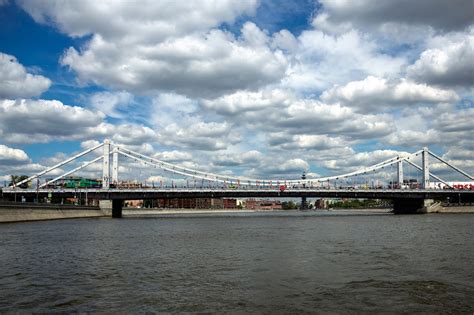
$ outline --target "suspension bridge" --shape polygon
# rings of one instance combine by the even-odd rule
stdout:
[[[426,208],[433,199],[447,199],[466,202],[474,202],[474,186],[456,187],[453,183],[433,174],[430,168],[430,158],[447,167],[463,179],[474,180],[474,177],[426,148],[410,154],[399,155],[372,165],[344,174],[316,178],[276,179],[261,179],[211,173],[174,164],[128,149],[124,146],[112,143],[108,139],[92,147],[8,187],[2,189],[3,196],[10,200],[16,200],[17,196],[36,198],[53,197],[58,198],[77,197],[78,188],[67,188],[55,185],[59,181],[98,163],[102,164],[100,187],[90,187],[80,191],[87,198],[112,201],[112,217],[121,217],[123,200],[169,198],[224,198],[228,197],[239,198],[249,197],[302,198],[303,202],[308,197],[389,199],[393,200],[395,213],[414,213]],[[160,172],[186,181],[186,185],[160,183],[150,186],[141,184],[131,188],[122,186],[119,180],[119,156],[142,165],[150,175]],[[408,166],[419,173],[421,181],[415,185],[407,185],[404,169]],[[380,185],[369,178],[378,172],[386,178],[392,178],[388,185]],[[79,162],[86,156],[94,155],[91,160]],[[61,174],[53,178],[48,178],[52,172]],[[67,165],[74,167],[67,171],[62,170]],[[20,188],[28,183],[31,183],[29,188]]]

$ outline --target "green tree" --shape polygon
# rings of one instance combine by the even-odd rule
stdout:
[[[290,210],[297,209],[297,205],[292,201],[287,201],[289,202],[284,201],[283,203],[282,201],[282,209],[286,210]]]
[[[9,186],[13,186],[13,185],[22,181],[28,178],[28,176],[24,175],[19,175],[21,176],[15,175],[11,175],[11,180],[9,184]],[[28,186],[28,182],[22,184],[18,187],[23,188],[27,188]]]

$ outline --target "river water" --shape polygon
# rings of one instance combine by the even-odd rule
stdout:
[[[431,312],[474,313],[474,215],[466,214],[395,215],[354,212],[319,213],[309,212],[269,213],[192,215],[114,219],[84,219],[8,224],[0,224],[0,312],[122,312],[303,313],[326,312],[344,313],[363,312]]]

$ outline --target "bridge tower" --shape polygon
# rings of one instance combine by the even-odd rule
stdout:
[[[403,160],[399,160],[397,164],[397,182],[399,186],[399,188],[401,188],[403,184],[404,179],[403,176]]]
[[[110,141],[107,139],[104,140],[103,151],[103,169],[102,184],[102,188],[107,189],[109,188],[110,174]]]
[[[422,170],[423,174],[422,175],[422,188],[424,189],[428,189],[429,187],[430,177],[429,162],[428,158],[429,156],[429,152],[427,147],[424,147],[422,153]]]
[[[112,158],[112,179],[111,183],[115,185],[116,188],[118,184],[118,149],[116,148],[113,149]]]

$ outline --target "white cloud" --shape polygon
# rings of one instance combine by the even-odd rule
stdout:
[[[399,155],[405,155],[410,152],[390,150],[375,150],[368,152],[361,152],[352,154],[346,158],[342,158],[323,161],[322,164],[326,167],[330,169],[338,171],[344,173],[355,170],[355,169],[359,169],[365,166],[370,166],[388,159],[395,157]]]
[[[192,159],[192,155],[190,153],[176,150],[171,150],[173,151],[165,151],[156,153],[154,156],[159,159],[170,162],[180,162]]]
[[[67,50],[61,59],[61,64],[69,67],[76,72],[80,80],[120,90],[125,90],[141,94],[153,94],[157,92],[171,92],[191,96],[216,96],[240,89],[253,89],[266,84],[279,81],[284,74],[287,63],[284,55],[278,50],[273,50],[267,45],[269,37],[254,24],[250,22],[243,24],[240,38],[216,28],[223,22],[231,22],[241,14],[252,14],[256,8],[258,1],[202,1],[198,2],[150,1],[138,4],[126,2],[117,2],[112,5],[100,4],[94,1],[69,3],[57,2],[40,2],[20,1],[22,7],[39,23],[51,23],[70,36],[83,36],[89,34],[93,36],[79,51],[72,47]]]
[[[390,132],[393,128],[390,117],[386,115],[374,115],[370,114],[366,115],[358,114],[352,109],[338,104],[331,105],[311,100],[300,100],[294,102],[287,108],[283,111],[283,115],[275,115],[273,125],[277,128],[285,128],[289,133],[296,134],[326,134],[332,136],[344,136],[355,139],[376,138],[384,135]]]
[[[0,144],[0,165],[9,165],[24,164],[30,162],[30,160],[28,156],[23,150],[11,148],[7,146]]]
[[[23,65],[19,63],[15,57],[4,53],[0,53],[0,98],[14,98],[21,97],[26,98],[40,95],[50,87],[51,81],[44,76],[32,74],[27,72]]]
[[[80,145],[82,149],[87,150],[85,149],[90,149],[100,144],[101,143],[97,140],[84,140],[86,141],[82,141]]]
[[[115,118],[124,118],[128,115],[126,111],[133,111],[133,108],[128,107],[133,100],[133,95],[129,93],[124,91],[116,92],[110,92],[106,91],[104,92],[100,92],[93,94],[90,98],[90,107],[95,110],[103,113],[110,117]]]
[[[9,142],[46,142],[54,140],[80,140],[84,149],[106,138],[132,149],[183,165],[229,174],[242,173],[259,177],[297,177],[311,166],[309,162],[336,172],[384,158],[396,150],[357,153],[359,147],[379,148],[383,145],[417,148],[422,145],[436,145],[446,152],[453,152],[454,145],[471,151],[474,143],[469,136],[472,132],[472,111],[456,107],[471,107],[469,88],[472,84],[472,29],[467,29],[465,2],[461,1],[447,13],[442,10],[446,3],[421,1],[325,1],[313,21],[314,29],[305,30],[298,36],[284,29],[273,34],[245,20],[238,31],[242,15],[254,14],[258,1],[145,2],[140,4],[118,1],[111,4],[89,0],[85,2],[44,2],[20,1],[21,5],[38,22],[52,25],[71,37],[81,37],[82,46],[67,49],[59,61],[75,72],[80,83],[91,83],[111,90],[93,94],[85,109],[48,101],[19,101],[7,112],[4,107],[14,101],[0,101],[0,137]],[[235,33],[224,31],[226,22]],[[123,161],[124,169],[134,163]],[[145,174],[160,177],[164,174]],[[25,78],[29,75],[22,67]]]
[[[316,93],[331,87],[335,84],[343,84],[349,81],[359,80],[371,75],[381,77],[395,77],[399,75],[407,60],[402,56],[391,56],[381,52],[376,42],[366,35],[354,30],[351,30],[340,35],[330,35],[318,30],[310,30],[302,33],[298,38],[298,46],[290,57],[290,66],[285,77],[282,81],[284,87],[307,93]]]
[[[364,0],[354,1],[348,0],[321,0],[323,7],[322,13],[315,17],[314,25],[327,29],[328,26],[337,27],[356,27],[365,29],[369,29],[388,24],[397,24],[418,26],[422,25],[445,31],[450,31],[458,29],[463,29],[472,24],[474,17],[474,4],[469,0],[456,0],[452,1],[434,0],[419,0],[415,1],[407,0],[378,1]]]
[[[457,86],[470,87],[474,86],[474,34],[466,37],[461,41],[448,43],[443,47],[428,49],[422,53],[419,59],[412,65],[408,69],[408,76],[419,81],[444,86]]]
[[[161,41],[167,38],[185,35],[195,32],[204,31],[217,26],[224,22],[232,22],[239,16],[245,14],[253,14],[257,6],[257,0],[236,1],[226,0],[214,1],[210,0],[198,1],[174,1],[170,0],[160,1],[146,0],[139,3],[127,1],[98,1],[91,0],[64,2],[60,1],[35,1],[19,0],[18,2],[37,22],[56,26],[59,30],[73,37],[81,37],[85,35],[97,33],[108,39],[115,41],[131,42],[146,41],[152,39]]]
[[[105,117],[103,113],[93,111],[79,107],[66,105],[59,101],[39,100],[0,100],[0,133],[6,142],[13,143],[41,143],[56,140],[90,140],[108,138],[118,143],[137,145],[156,140],[156,133],[151,128],[141,125],[127,123],[115,125],[104,121]]]
[[[228,94],[219,98],[211,100],[203,100],[201,104],[206,109],[214,111],[219,114],[224,115],[232,115],[239,114],[246,112],[258,111],[267,108],[275,106],[282,106],[287,105],[291,100],[291,96],[286,92],[278,90],[273,90],[269,91],[262,91],[254,92],[240,91],[232,94]]]
[[[283,90],[265,90],[257,92],[239,92],[212,100],[205,100],[200,104],[207,112],[220,114],[226,121],[233,122],[234,130],[241,133],[244,138],[252,142],[252,146],[264,145],[265,137],[267,142],[271,147],[290,148],[302,148],[319,147],[323,145],[330,146],[339,145],[343,139],[345,144],[363,139],[381,137],[385,136],[394,130],[390,116],[385,114],[377,115],[365,115],[357,113],[354,109],[340,104],[329,104],[309,99],[299,98],[295,95]]]
[[[177,1],[146,1],[139,4],[121,0],[112,4],[89,1],[79,3],[54,1],[42,2],[20,1],[20,5],[38,22],[52,24],[70,36],[77,37],[91,35],[91,39],[84,44],[79,51],[72,47],[67,50],[61,59],[62,64],[69,67],[76,72],[80,80],[120,90],[132,91],[136,93],[152,94],[156,92],[172,92],[193,96],[217,96],[227,92],[245,88],[255,88],[281,79],[286,69],[287,61],[281,51],[270,49],[268,36],[253,23],[248,22],[243,25],[240,37],[236,38],[233,34],[217,29],[223,23],[232,23],[237,17],[247,14],[253,14],[257,6],[257,0],[241,1],[222,0],[224,1]]]
[[[23,100],[0,100],[0,129],[2,130],[5,141],[14,142],[32,143],[37,142],[45,142],[55,139],[71,139],[83,137],[84,129],[96,126],[101,123],[104,117],[103,114],[92,112],[83,108],[65,105],[59,101],[37,100]]]
[[[230,144],[234,144],[240,142],[240,134],[233,132],[230,124],[226,123],[210,122],[206,122],[191,118],[183,124],[178,124],[174,123],[167,125],[164,129],[159,131],[157,136],[160,143],[168,146],[185,148],[199,150],[208,150],[210,151],[226,149]]]
[[[470,137],[472,140],[472,131],[474,131],[474,121],[473,123],[474,115],[474,108],[469,108],[465,109],[461,109],[454,112],[448,112],[440,114],[434,121],[434,125],[436,129],[442,132],[466,132],[466,138]]]
[[[358,107],[360,111],[370,112],[375,111],[382,111],[388,107],[403,107],[409,105],[428,103],[452,103],[460,99],[453,90],[445,90],[432,87],[425,84],[419,84],[405,80],[398,82],[390,82],[386,79],[369,76],[363,80],[350,82],[343,86],[336,86],[326,91],[322,94],[321,99],[327,102],[341,102],[346,105]]]
[[[93,82],[100,85],[147,94],[159,91],[169,91],[191,96],[215,96],[238,89],[255,88],[270,83],[279,81],[284,74],[287,62],[283,54],[278,51],[273,51],[265,45],[264,35],[254,24],[248,23],[243,26],[243,34],[240,40],[220,30],[212,30],[204,34],[195,34],[182,37],[169,39],[163,42],[151,42],[127,44],[106,41],[101,35],[96,34],[81,52],[69,47],[61,60],[62,64],[68,66],[76,72],[81,80]]]
[[[218,154],[213,157],[212,161],[213,165],[218,166],[222,166],[226,167],[233,166],[237,166],[241,165],[247,167],[258,165],[265,157],[262,153],[256,150],[252,150],[238,154]]]

